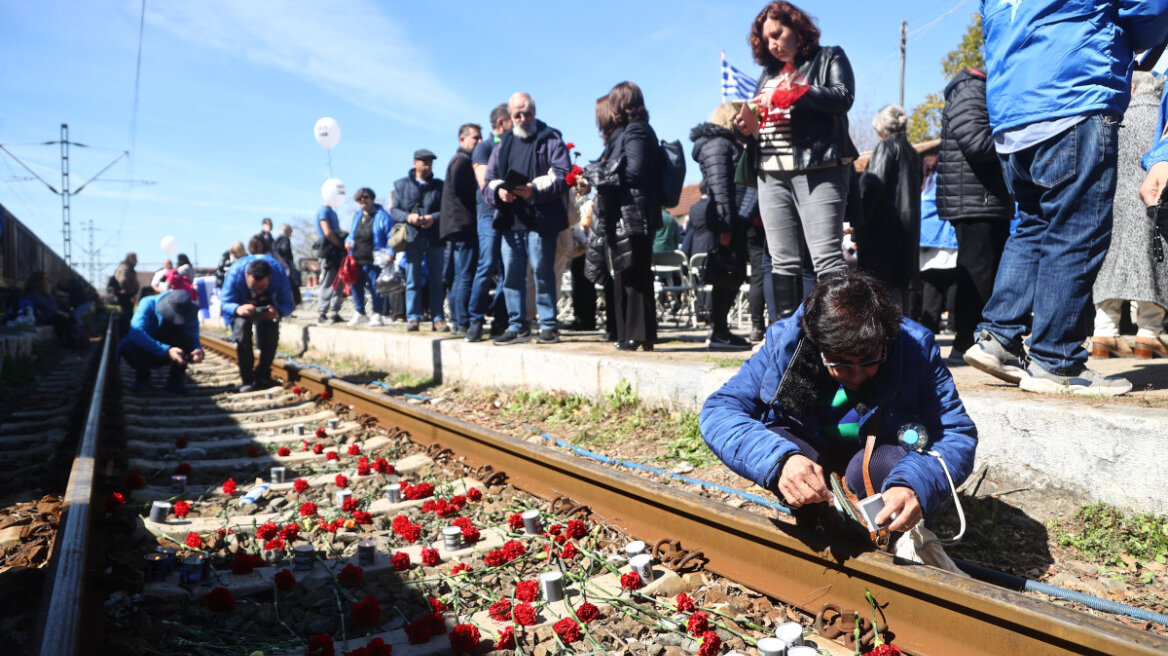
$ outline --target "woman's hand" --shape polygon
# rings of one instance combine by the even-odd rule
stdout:
[[[735,125],[739,132],[745,136],[758,137],[760,128],[757,117],[751,108],[749,103],[746,103],[735,119]]]
[[[886,526],[889,530],[903,532],[911,529],[922,519],[922,509],[916,494],[911,488],[903,486],[893,486],[881,494],[885,506],[875,517],[875,523],[879,526]]]
[[[1164,162],[1158,162],[1151,167],[1144,181],[1139,188],[1139,194],[1140,198],[1146,206],[1151,206],[1156,205],[1159,201],[1162,191],[1168,182],[1168,161]]]
[[[831,494],[827,487],[822,467],[805,456],[797,453],[790,456],[784,465],[779,478],[778,489],[788,506],[797,508],[807,504],[825,502],[831,500]]]

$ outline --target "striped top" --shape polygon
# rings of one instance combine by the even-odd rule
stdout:
[[[764,114],[760,122],[758,170],[767,172],[790,171],[795,169],[794,156],[789,115],[789,110],[781,110],[776,108]],[[763,87],[762,94],[769,96],[773,94],[783,76],[776,76],[769,79]]]

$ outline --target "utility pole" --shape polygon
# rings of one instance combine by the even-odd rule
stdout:
[[[61,189],[60,194],[62,201],[62,217],[63,251],[62,255],[67,267],[72,268],[71,243],[71,216],[69,180],[69,151],[68,126],[65,122],[60,127],[61,171]]]
[[[904,107],[904,89],[905,75],[906,53],[906,49],[907,21],[902,21],[902,26],[900,36],[900,51],[901,55],[900,62],[901,65],[900,74],[899,103],[902,108]]]

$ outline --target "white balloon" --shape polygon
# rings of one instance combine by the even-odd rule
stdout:
[[[317,142],[325,149],[331,149],[335,147],[339,141],[341,134],[339,125],[332,117],[322,117],[315,123],[314,130],[314,135]]]
[[[160,245],[163,252],[170,256],[175,255],[179,249],[179,245],[177,239],[173,236],[168,235],[162,238]]]
[[[321,190],[322,199],[325,204],[335,208],[341,207],[346,202],[346,190],[342,181],[336,178],[329,178],[323,184]]]

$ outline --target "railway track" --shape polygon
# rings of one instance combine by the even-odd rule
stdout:
[[[353,649],[376,637],[405,646],[429,610],[428,597],[443,598],[449,628],[482,625],[483,651],[507,625],[520,628],[522,650],[639,653],[630,645],[656,642],[691,651],[709,647],[709,639],[679,643],[688,616],[677,609],[677,590],[705,602],[725,648],[756,654],[754,642],[784,618],[819,627],[818,645],[828,653],[852,653],[821,638],[850,643],[851,609],[862,609],[869,589],[882,604],[882,622],[904,652],[924,656],[1027,654],[1164,654],[1168,641],[1155,635],[933,568],[898,564],[889,556],[800,533],[797,529],[532,443],[482,429],[313,370],[277,365],[276,376],[296,386],[240,395],[226,393],[234,379],[231,344],[204,336],[209,363],[192,371],[199,385],[189,397],[145,397],[125,400],[124,485],[137,473],[147,485],[130,493],[129,505],[106,516],[105,528],[123,526],[105,542],[123,585],[104,599],[106,629],[117,634],[108,642],[124,653],[155,644],[153,653],[278,653],[305,653],[318,631]],[[528,634],[516,613],[513,624],[493,620],[486,607],[506,599],[519,603],[517,579],[534,580],[555,561],[571,584],[566,594],[596,601],[612,628],[588,630],[585,620],[548,603]],[[460,511],[481,533],[480,542],[442,549],[440,530],[451,523],[428,500],[399,501],[383,498],[397,481],[433,484],[431,502],[464,504]],[[621,585],[629,566],[615,557],[630,538],[656,546],[655,581],[634,593]],[[543,512],[543,528],[585,519],[588,530],[571,540],[586,556],[554,557],[565,542],[550,534],[525,535],[513,516],[523,509]],[[181,562],[168,577],[157,565],[142,564],[157,545],[219,561],[211,574],[179,586],[174,579],[191,574]],[[401,617],[355,626],[358,605],[378,596],[384,617],[393,609]],[[585,629],[581,644],[550,636],[552,619],[572,617]],[[77,629],[50,630],[57,647],[40,653],[77,653]],[[315,544],[316,569],[297,570],[291,542]],[[397,516],[428,534],[436,551],[402,536]],[[490,560],[493,550],[524,543],[526,555],[501,565]],[[224,588],[240,601],[232,612],[211,608],[214,588]],[[342,564],[365,563],[365,583],[342,583]],[[411,645],[412,653],[448,653],[454,643],[430,640]],[[255,477],[269,487],[254,505],[239,500]],[[646,639],[616,620],[632,616],[657,633]],[[290,593],[279,587],[276,576],[285,569],[301,583]],[[301,534],[270,550],[259,545],[284,538],[290,524]],[[53,589],[68,604],[80,599],[73,586]],[[188,476],[185,493],[170,487],[171,476]],[[485,577],[451,573],[454,565],[466,565]],[[271,466],[285,467],[287,481],[275,484]],[[238,567],[242,555],[273,567]],[[369,561],[363,538],[373,538],[378,555]],[[182,518],[174,515],[180,500],[191,505]],[[222,488],[228,477],[239,482],[235,493]],[[405,570],[395,572],[401,553],[409,557]],[[875,633],[862,621],[863,644]],[[145,566],[154,582],[135,579]],[[311,514],[302,510],[307,499],[315,499]],[[335,495],[348,489],[348,505]],[[735,584],[766,596],[758,599]]]

